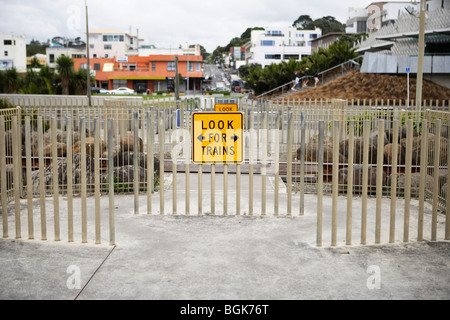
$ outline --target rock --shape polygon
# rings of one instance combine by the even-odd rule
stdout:
[[[67,136],[65,131],[58,129],[56,129],[56,141],[62,143],[66,143],[67,141]],[[52,143],[51,138],[52,130],[51,128],[46,132],[44,134],[44,146]]]
[[[308,143],[305,148],[305,160],[312,162],[318,162],[318,157],[319,153],[318,146],[318,135],[312,137]],[[323,160],[325,164],[332,164],[333,160],[333,139],[329,136],[325,136],[323,146]],[[343,163],[347,162],[347,158],[340,153],[339,156],[339,163]],[[300,151],[300,147],[297,151],[297,159],[299,159],[301,150]]]
[[[412,139],[412,165],[420,165],[421,155],[421,142],[422,136],[417,136]],[[434,165],[434,155],[436,144],[436,136],[429,132],[428,137],[427,161],[428,165]],[[441,136],[440,141],[440,152],[439,165],[448,165],[448,139]],[[402,139],[400,142],[406,153],[406,139]]]
[[[85,139],[86,143],[86,154],[91,156],[92,157],[96,156],[95,155],[95,141],[94,137],[89,137]],[[107,147],[106,143],[102,140],[100,138],[99,145],[99,155],[102,156],[106,151],[107,153]],[[73,146],[73,153],[74,155],[80,153],[81,153],[81,141],[77,141]]]
[[[405,126],[401,126],[400,128],[399,126],[399,130],[397,138],[397,142],[400,142],[400,140],[405,139],[406,139],[407,135],[407,129]],[[392,128],[385,131],[386,137],[388,139],[389,143],[393,143],[395,138],[393,135],[393,128]],[[419,133],[415,130],[413,130],[413,137],[415,137],[419,136]]]
[[[66,145],[67,144],[58,142],[57,145],[57,157],[65,157],[67,153],[67,150]],[[46,157],[52,157],[52,144],[48,144],[50,145],[45,146],[43,150],[43,156]]]
[[[353,152],[354,154],[353,161],[355,164],[359,164],[363,163],[363,155],[364,141],[362,137],[358,138],[354,138],[354,148]],[[377,148],[374,144],[370,143],[369,144],[369,156],[368,160],[370,164],[375,164],[377,161]],[[340,153],[346,158],[348,158],[349,143],[349,139],[347,139],[340,142],[339,147]]]
[[[132,134],[127,134],[123,136],[122,136],[120,140],[120,148],[122,152],[130,152],[135,151],[134,148],[134,135]],[[143,152],[143,143],[142,139],[138,137],[138,140],[139,152]]]
[[[411,197],[419,197],[420,185],[420,172],[416,172],[411,174]],[[406,174],[402,173],[398,173],[397,176],[397,194],[400,195],[404,195],[405,191],[406,179]],[[426,175],[425,189],[431,191],[432,193],[433,187],[433,182],[434,180],[432,176],[428,175]],[[392,174],[388,178],[387,185],[391,185]]]
[[[356,191],[361,191],[363,183],[363,165],[358,164],[353,166],[353,189]],[[377,167],[368,167],[368,175],[367,179],[368,187],[368,191],[375,191],[377,183]],[[338,171],[338,183],[346,186],[348,183],[348,168],[343,168]],[[386,175],[383,171],[383,185],[385,185],[386,179]]]
[[[81,154],[78,153],[73,156],[72,167],[72,172],[73,178],[72,182],[75,186],[81,184],[82,171],[81,166]],[[59,187],[67,185],[67,159],[59,159],[58,162],[58,183]],[[94,159],[87,155],[86,158],[86,171],[85,175],[87,184],[93,184],[95,179],[94,174]],[[52,185],[53,172],[52,174],[53,165],[50,165],[44,168],[44,176],[45,184],[49,190]],[[35,189],[39,187],[40,182],[39,177],[39,170],[37,170],[32,172],[32,184]]]
[[[393,150],[393,145],[394,144],[390,143],[384,147],[384,164],[393,164],[392,155],[394,148]],[[405,151],[403,147],[399,144],[397,144],[397,165],[401,165],[405,164]]]

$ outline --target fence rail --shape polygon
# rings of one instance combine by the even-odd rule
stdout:
[[[41,239],[47,239],[47,197],[53,197],[52,217],[55,240],[61,240],[60,197],[67,199],[67,239],[74,242],[75,212],[80,209],[81,242],[88,242],[87,209],[89,201],[93,201],[95,243],[101,243],[101,214],[102,198],[107,196],[109,203],[109,243],[114,244],[114,197],[118,194],[134,195],[134,213],[139,215],[141,198],[146,195],[146,214],[250,215],[300,217],[305,214],[305,196],[313,195],[317,206],[317,246],[323,246],[324,219],[324,197],[331,197],[331,246],[339,244],[337,228],[342,222],[340,212],[343,200],[347,201],[345,220],[346,227],[345,244],[354,244],[354,204],[361,204],[360,243],[367,244],[367,224],[373,213],[375,228],[375,243],[381,243],[384,235],[389,235],[389,242],[396,242],[399,226],[395,224],[399,214],[403,217],[402,241],[410,241],[411,219],[415,219],[417,240],[427,239],[425,205],[431,205],[430,240],[450,239],[449,205],[448,160],[450,156],[450,115],[449,111],[427,109],[420,117],[420,122],[415,124],[416,114],[395,102],[355,102],[343,100],[307,100],[255,101],[243,99],[239,100],[239,111],[244,112],[244,162],[240,164],[195,165],[191,163],[191,113],[197,110],[211,111],[214,102],[197,100],[177,101],[163,100],[137,105],[118,100],[105,101],[103,106],[89,108],[77,105],[55,106],[24,106],[0,111],[0,173],[3,237],[9,237],[9,212],[13,212],[16,238],[22,237],[21,199],[27,199],[27,229],[30,240],[35,237],[33,210],[39,208]],[[382,199],[390,199],[390,220],[388,226],[381,219]],[[180,182],[184,182],[184,209],[179,205],[180,189]],[[163,184],[168,175],[172,177],[171,190]],[[411,198],[418,200],[417,213],[411,207]],[[197,190],[191,190],[191,179],[197,179]],[[205,191],[204,179],[210,179],[210,189]],[[169,196],[173,206],[169,209],[164,199]],[[151,201],[159,196],[159,207]],[[401,199],[405,205],[401,210],[397,209]],[[215,185],[220,182],[224,184],[220,191]],[[439,101],[438,105],[445,109],[445,104]],[[243,199],[243,194],[250,200],[246,203]],[[374,199],[375,205],[368,205]]]

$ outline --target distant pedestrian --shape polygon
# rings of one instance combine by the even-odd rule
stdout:
[[[295,91],[295,89],[299,88],[299,84],[300,78],[299,71],[295,71],[294,78],[294,84],[292,88],[290,89]]]
[[[315,87],[317,87],[317,85],[319,82],[320,81],[318,76],[318,72],[316,71],[315,70],[314,77],[313,75],[315,82]]]
[[[304,72],[303,79],[303,87],[307,87],[307,85],[309,81],[308,76],[309,78],[309,68],[306,68]]]

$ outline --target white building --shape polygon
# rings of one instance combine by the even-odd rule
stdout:
[[[315,39],[321,36],[322,32],[320,28],[316,28],[315,30],[299,30],[294,27],[290,26],[288,27],[277,28],[275,27],[265,28],[265,30],[253,30],[251,33],[251,44],[246,44],[247,49],[246,56],[246,60],[248,64],[256,63],[262,65],[264,67],[274,63],[277,64],[290,59],[300,60],[304,57],[311,55],[311,40]]]
[[[346,24],[346,33],[376,32],[386,25],[394,23],[401,15],[409,10],[411,12],[419,13],[420,0],[415,1],[385,1],[373,2],[364,8],[349,8],[348,18]],[[433,11],[439,9],[450,9],[450,0],[426,0],[426,11]]]
[[[131,55],[137,55],[138,46],[144,45],[142,38],[138,40],[138,36],[115,30],[97,30],[95,31],[89,32],[90,54],[90,58],[102,58],[123,57]]]
[[[119,58],[134,55],[138,55],[138,46],[143,45],[144,41],[140,38],[139,42],[137,36],[115,30],[98,30],[89,32],[89,54],[90,58],[111,58],[115,57]],[[86,48],[68,48],[60,46],[52,46],[46,49],[47,61],[50,68],[56,68],[56,60],[62,55],[68,56],[72,58],[86,58],[87,54]]]
[[[0,33],[0,70],[4,71],[5,70],[10,69],[14,67],[19,72],[26,72],[27,57],[26,56],[26,36],[15,36],[10,34],[4,33]]]

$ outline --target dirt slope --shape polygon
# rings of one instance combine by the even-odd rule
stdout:
[[[319,84],[317,88],[312,88],[289,95],[288,98],[313,99],[356,99],[364,100],[362,99],[406,100],[407,96],[407,77],[399,75],[377,74],[363,74],[358,71],[354,71],[322,85]],[[450,100],[450,89],[426,80],[423,80],[423,100]],[[410,79],[410,99],[415,101],[416,82],[416,78],[414,74]]]

